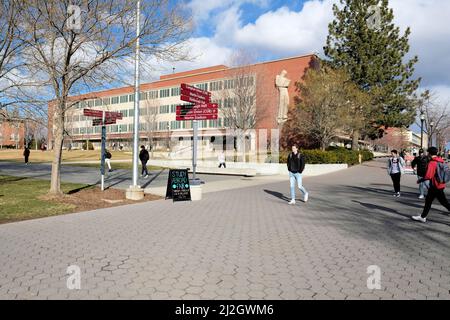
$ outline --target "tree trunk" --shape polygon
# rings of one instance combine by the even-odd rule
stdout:
[[[54,124],[56,124],[55,129],[54,142],[53,146],[54,150],[54,157],[52,163],[51,180],[51,184],[49,193],[52,194],[58,195],[62,194],[60,183],[60,175],[62,155],[62,150],[64,137],[63,134],[64,133],[63,129],[64,121],[62,116],[59,111],[55,111]]]
[[[355,130],[353,131],[352,140],[352,150],[357,151],[359,150],[359,138],[360,134],[359,130]]]

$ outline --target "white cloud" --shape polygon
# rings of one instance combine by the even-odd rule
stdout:
[[[297,54],[304,53],[321,52],[326,39],[328,23],[332,20],[332,5],[333,1],[324,1],[315,0],[306,2],[302,10],[298,12],[292,11],[286,7],[282,7],[274,11],[267,12],[261,16],[253,23],[245,25],[236,32],[235,39],[241,46],[250,47],[254,47],[277,54]]]

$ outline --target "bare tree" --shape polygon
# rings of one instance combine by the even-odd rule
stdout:
[[[151,155],[153,158],[155,132],[159,129],[157,128],[158,120],[158,112],[159,104],[154,100],[145,100],[144,105],[145,111],[142,117],[144,120],[146,136],[150,147]]]
[[[136,1],[132,0],[117,1],[113,0],[52,0],[48,1],[28,0],[26,9],[20,16],[24,33],[32,35],[24,40],[28,47],[23,57],[28,61],[27,68],[29,75],[42,81],[41,86],[48,89],[53,97],[49,107],[49,117],[54,127],[54,156],[52,168],[50,194],[60,194],[60,171],[66,112],[77,102],[68,97],[91,90],[93,86],[103,86],[107,83],[115,82],[127,71],[122,68],[128,66],[129,59],[133,56],[136,39],[135,23]],[[190,20],[178,5],[166,0],[142,0],[141,13],[141,27],[140,40],[142,54],[158,59],[169,59],[174,60],[185,59],[186,54],[182,45],[189,34]]]
[[[431,92],[427,90],[421,95],[420,104],[420,112],[424,113],[426,121],[426,131],[428,134],[431,143],[433,141],[433,137],[437,137],[435,140],[438,146],[441,151],[443,149],[442,145],[444,145],[443,139],[446,135],[449,130],[450,126],[450,101],[444,102],[443,103],[436,93]]]
[[[265,99],[265,95],[270,91],[265,88],[264,73],[261,66],[258,68],[252,65],[253,58],[251,54],[243,51],[239,51],[232,57],[231,64],[234,67],[228,73],[224,83],[224,88],[222,92],[222,96],[224,100],[221,112],[224,118],[227,119],[228,127],[234,131],[238,139],[242,154],[243,162],[246,162],[246,142],[247,136],[250,130],[255,129],[257,123],[266,116],[265,112],[266,108],[257,108],[257,105],[261,105]]]

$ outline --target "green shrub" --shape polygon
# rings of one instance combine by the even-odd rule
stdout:
[[[89,148],[88,150],[94,150],[94,149],[93,145],[91,141],[89,141],[88,148]],[[82,148],[84,149],[82,150],[87,150],[86,145],[86,142],[84,142]]]
[[[317,150],[305,150],[301,151],[305,157],[306,163],[311,164],[342,164],[355,165],[359,163],[359,154],[361,153],[362,157],[362,161],[369,161],[373,159],[373,153],[367,150],[360,151],[354,151],[348,150],[344,148],[331,148],[327,151]],[[285,152],[280,153],[280,163],[287,163],[287,158],[290,152],[285,151]]]

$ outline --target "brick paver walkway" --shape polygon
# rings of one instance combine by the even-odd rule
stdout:
[[[450,217],[437,206],[432,210],[428,224],[418,224],[409,219],[410,215],[421,211],[422,202],[417,199],[414,176],[405,176],[402,199],[393,198],[389,179],[379,161],[330,175],[305,179],[304,183],[310,192],[310,202],[289,206],[286,202],[289,188],[286,182],[206,194],[201,202],[183,203],[160,201],[10,224],[0,226],[0,299],[50,299],[55,298],[86,299],[132,298],[137,299],[390,299],[450,299]],[[81,290],[69,290],[66,285],[67,277],[66,270],[68,265],[78,265],[81,270]],[[372,264],[381,268],[381,290],[368,290],[367,285],[367,268]]]

